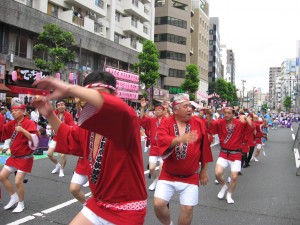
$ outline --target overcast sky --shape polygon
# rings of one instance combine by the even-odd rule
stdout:
[[[268,92],[269,68],[280,66],[282,62],[287,58],[296,58],[296,41],[300,39],[300,0],[209,0],[210,6],[210,17],[219,17],[220,27],[220,36],[221,44],[226,44],[227,48],[231,48],[235,54],[236,64],[236,86],[242,88],[242,79],[246,80],[246,92],[254,86],[261,87],[263,92]]]

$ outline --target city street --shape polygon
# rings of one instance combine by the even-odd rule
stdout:
[[[296,176],[295,156],[292,150],[293,143],[292,134],[296,134],[298,128],[298,124],[293,124],[293,131],[288,128],[278,128],[278,130],[270,130],[269,135],[269,140],[265,146],[266,157],[262,153],[259,158],[259,162],[251,162],[251,167],[242,170],[243,175],[239,177],[239,181],[233,196],[235,203],[230,205],[224,200],[217,200],[217,194],[221,186],[214,183],[214,169],[215,163],[211,163],[209,167],[210,183],[204,187],[200,187],[199,204],[194,209],[193,225],[283,225],[300,225],[300,177]],[[72,196],[69,191],[69,184],[76,161],[75,157],[69,156],[65,172],[66,177],[60,178],[56,175],[51,174],[54,165],[47,158],[36,160],[34,166],[32,174],[28,175],[29,182],[26,184],[25,209],[22,213],[17,214],[13,214],[11,210],[4,210],[3,207],[9,200],[6,192],[1,183],[2,193],[2,198],[0,201],[0,224],[36,224],[40,225],[61,224],[59,225],[68,224],[76,214],[80,211],[82,207]],[[156,225],[160,224],[156,218],[153,208],[153,198],[154,192],[148,191],[148,207],[145,225]],[[174,224],[177,224],[177,219],[179,212],[179,202],[176,195],[170,203],[171,216]],[[147,153],[144,153],[145,175],[148,187],[151,182],[148,178],[147,165]],[[218,157],[218,145],[212,148],[215,162]],[[89,194],[89,188],[83,188],[84,192]]]

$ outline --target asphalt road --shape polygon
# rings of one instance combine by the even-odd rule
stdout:
[[[287,128],[280,128],[277,130],[270,130],[269,135],[269,140],[265,147],[266,156],[261,155],[258,162],[252,162],[250,167],[242,171],[243,175],[239,177],[238,185],[233,195],[234,204],[227,204],[225,200],[218,200],[216,196],[220,189],[219,185],[214,184],[214,169],[215,163],[211,163],[209,167],[210,183],[204,187],[200,187],[199,204],[194,210],[193,225],[277,225],[300,225],[300,177],[296,176],[295,158],[292,149],[293,144],[292,133],[296,133],[299,124],[293,124],[294,132]],[[76,157],[69,156],[64,178],[59,178],[58,175],[52,175],[53,164],[47,159],[42,159],[35,161],[32,174],[28,175],[29,181],[26,185],[25,210],[21,213],[13,214],[11,210],[4,210],[3,206],[7,203],[9,199],[1,183],[3,197],[0,201],[0,224],[37,224],[39,225],[68,224],[71,220],[82,208],[81,204],[75,201],[69,191],[69,185],[73,170],[76,164]],[[148,204],[148,208],[145,225],[154,225],[159,224],[154,213],[153,206],[153,196],[154,192],[149,191]],[[179,202],[176,195],[170,203],[171,216],[174,223],[177,224],[177,217],[179,213]],[[218,145],[212,148],[215,162],[218,154]],[[147,187],[151,182],[146,174]],[[147,162],[147,153],[144,153],[144,162]],[[85,193],[89,193],[89,188],[83,188]],[[146,172],[146,167],[147,163],[144,163]]]

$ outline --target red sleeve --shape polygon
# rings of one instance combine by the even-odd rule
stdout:
[[[159,150],[159,154],[162,155],[168,150],[170,150],[169,148],[172,142],[175,137],[175,135],[170,133],[169,127],[169,123],[173,121],[168,118],[163,120],[162,120],[158,128],[158,142],[157,140]]]
[[[70,126],[64,123],[61,123],[57,133],[57,143],[55,151],[57,152],[78,156],[83,156],[83,152],[84,150],[80,145],[82,139],[82,135],[80,135],[80,131],[78,126]]]
[[[200,120],[200,125],[201,133],[203,134],[201,146],[201,150],[200,161],[202,166],[209,162],[213,162],[213,158],[209,141],[208,142],[208,137],[206,128],[203,122],[201,121]]]
[[[129,149],[132,145],[132,137],[140,137],[140,129],[139,120],[133,108],[129,107],[124,101],[117,97],[110,94],[104,93],[100,93],[104,100],[104,104],[100,110],[91,105],[88,104],[82,109],[78,124],[83,128],[94,132],[102,135],[106,137],[116,144]]]
[[[218,134],[218,127],[219,121],[222,121],[220,120],[212,120],[212,121],[208,127],[209,128],[207,128],[210,133],[213,134]]]
[[[3,126],[5,122],[5,119],[3,115],[1,113],[0,118],[0,131],[4,130],[3,129]]]
[[[28,122],[28,127],[26,127],[26,129],[29,133],[33,134],[37,134],[39,137],[39,133],[38,132],[36,123],[31,120],[27,118],[29,123]]]
[[[10,139],[14,131],[15,125],[14,120],[9,122],[5,124],[4,124],[3,128],[2,139],[1,141],[5,141],[6,139]]]
[[[66,110],[65,114],[64,119],[65,117],[64,121],[67,125],[71,126],[75,126],[75,125],[72,115],[68,112]]]
[[[145,116],[142,117],[144,118],[139,119],[140,124],[145,130],[149,130],[150,128],[150,118]]]

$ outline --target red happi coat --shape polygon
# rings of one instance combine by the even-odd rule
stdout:
[[[230,130],[228,126],[227,121],[224,119],[217,120],[211,122],[210,127],[211,131],[215,134],[218,134],[220,141],[220,147],[225,149],[228,150],[232,150],[236,151],[241,149],[243,139],[248,123],[246,122],[242,122],[238,119],[233,118],[233,128]],[[241,154],[228,154],[221,151],[219,157],[220,157],[234,161],[235,160],[241,160]]]
[[[6,165],[14,167],[27,173],[30,173],[32,169],[33,163],[33,156],[28,158],[19,158],[17,157],[27,156],[34,153],[33,152],[34,150],[29,147],[28,140],[26,136],[21,132],[15,132],[15,128],[17,124],[16,120],[13,120],[3,125],[5,126],[3,128],[2,140],[11,139],[10,149],[11,153],[11,156],[7,159],[6,164]],[[23,120],[19,125],[30,133],[38,135],[37,127],[36,124],[25,116]]]
[[[263,122],[261,121],[255,121],[256,125],[255,127],[256,129],[256,144],[262,144],[262,140],[261,139],[263,136],[262,130]]]
[[[193,131],[197,131],[198,137],[197,141],[189,144],[185,143],[181,146],[176,146],[172,149],[168,149],[174,138],[179,135],[178,130],[176,122],[174,116],[171,116],[162,121],[158,129],[158,140],[160,155],[168,155],[164,160],[163,167],[159,179],[161,180],[176,181],[199,185],[199,161],[203,165],[209,162],[213,161],[210,145],[208,141],[206,128],[202,121],[193,117],[192,116],[187,126],[186,133]]]
[[[157,133],[159,124],[166,118],[164,117],[162,117],[160,123],[157,117],[148,117],[144,116],[141,120],[140,118],[140,124],[144,129],[149,131],[150,139],[150,151],[149,155],[152,156],[159,156],[159,151],[157,141]]]
[[[65,111],[64,110],[63,116],[61,121],[70,126],[75,126],[75,124],[72,116],[69,112]],[[57,141],[57,135],[56,133],[53,137],[53,140],[56,141]],[[57,116],[59,115],[59,111],[58,110],[54,110],[54,112]]]
[[[133,109],[120,99],[109,94],[101,93],[104,100],[103,107],[99,110],[92,106],[87,104],[82,111],[79,120],[80,127],[76,126],[71,127],[62,123],[58,131],[57,149],[62,153],[75,155],[83,157],[90,162],[92,166],[89,177],[90,188],[92,192],[92,196],[87,202],[86,206],[93,211],[96,215],[107,220],[112,223],[117,224],[139,225],[144,223],[144,219],[146,214],[146,204],[147,196],[140,137],[139,120]],[[100,142],[97,142],[97,152],[93,153],[96,137],[94,132],[102,135]],[[126,204],[126,208],[122,207]]]

